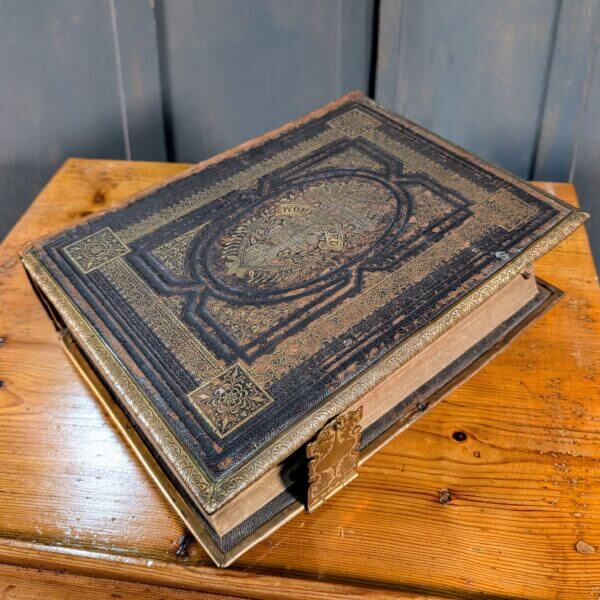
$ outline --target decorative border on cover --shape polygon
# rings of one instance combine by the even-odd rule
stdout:
[[[324,404],[306,416],[288,432],[282,434],[245,465],[231,475],[216,483],[211,483],[198,464],[189,454],[117,357],[103,342],[87,320],[32,252],[23,255],[23,262],[32,277],[56,308],[75,338],[86,351],[93,362],[134,416],[148,437],[154,440],[156,448],[205,512],[212,513],[271,468],[283,460],[313,436],[331,419],[345,410],[459,321],[464,318],[535,261],[565,239],[589,217],[587,213],[575,210],[491,277],[428,325],[400,344],[367,370],[327,399]]]
[[[149,438],[155,440],[155,447],[169,464],[173,466],[181,482],[202,505],[211,493],[211,484],[197,464],[170,429],[144,392],[138,385],[118,358],[102,340],[88,321],[46,269],[37,257],[31,251],[23,256],[22,260],[28,272],[59,313],[73,337],[88,356],[90,360],[124,403]]]
[[[590,217],[584,211],[575,210],[545,235],[527,248],[490,278],[426,326],[401,343],[368,369],[325,401],[323,405],[305,417],[289,433],[284,433],[237,472],[215,484],[207,509],[214,512],[243,489],[310,439],[331,419],[341,413],[374,388],[398,368],[407,362],[450,328],[487,300],[520,273],[530,267],[532,263],[560,243]]]

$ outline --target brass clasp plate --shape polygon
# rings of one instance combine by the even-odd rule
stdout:
[[[333,495],[356,477],[359,457],[359,446],[361,435],[362,406],[356,410],[347,412],[337,417],[329,423],[320,431],[315,440],[307,445],[307,456],[309,460],[308,494],[307,505],[308,512],[312,512]]]

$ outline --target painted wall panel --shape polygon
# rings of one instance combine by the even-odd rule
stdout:
[[[586,107],[593,66],[595,50],[599,42],[600,28],[600,0],[574,0],[561,2],[556,38],[552,54],[552,59],[544,108],[542,116],[541,127],[533,177],[540,180],[570,180],[576,144],[576,140],[587,136],[587,131],[581,130],[582,120]]]
[[[229,148],[299,116],[353,89],[367,91],[369,79],[370,49],[373,3],[366,0],[215,0],[166,2],[161,0],[157,4],[161,57],[171,160],[197,161]]]
[[[118,82],[122,105],[122,121],[126,154],[128,159],[162,161],[166,160],[166,153],[160,73],[157,39],[155,7],[153,0],[110,0],[114,20],[115,36],[115,58],[119,75]]]
[[[600,0],[194,0],[0,0],[0,239],[67,156],[198,161],[276,127],[356,88],[368,92],[374,82],[376,99],[447,138],[524,177],[575,181],[583,205],[593,216],[589,229],[596,254],[600,256],[599,89]]]
[[[504,0],[500,2],[477,0],[381,0],[376,98],[416,122],[521,176],[529,177],[535,150],[559,5],[556,0]]]
[[[588,230],[592,247],[596,260],[596,266],[600,265],[600,41],[598,37],[600,30],[597,29],[590,68],[585,87],[585,97],[582,110],[578,121],[579,125],[573,158],[571,181],[575,184],[583,208],[591,213],[591,218],[588,224]]]

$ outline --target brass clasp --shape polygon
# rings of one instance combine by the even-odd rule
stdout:
[[[344,413],[331,421],[319,432],[315,440],[307,445],[307,455],[309,463],[307,510],[311,513],[338,491],[345,486],[356,477],[359,457],[359,446],[361,435],[362,406],[356,410]]]

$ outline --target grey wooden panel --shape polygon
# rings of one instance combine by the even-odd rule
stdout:
[[[416,122],[521,176],[529,177],[536,144],[548,68],[554,37],[558,6],[558,0],[382,0],[380,15],[380,30],[376,98]]]
[[[594,55],[600,33],[600,0],[571,0],[562,2],[559,15],[556,40],[553,52],[534,173],[534,178],[540,180],[553,180],[566,181],[570,179],[577,137],[585,138],[588,134],[581,126],[586,101]],[[600,102],[600,97],[595,101]]]
[[[600,36],[600,26],[596,17],[595,38],[589,70],[584,87],[584,94],[583,109],[578,120],[577,138],[571,175],[571,180],[576,186],[582,207],[591,213],[591,218],[588,224],[588,231],[597,266],[600,266]]]
[[[175,2],[158,1],[157,8],[162,69],[171,160],[198,161],[253,137],[299,116],[353,89],[368,90],[373,4],[371,0],[205,0],[179,0]]]
[[[0,79],[2,86],[0,97],[0,188],[2,195],[0,206],[0,236],[4,235],[15,220],[66,157],[71,155],[124,157],[124,149],[122,136],[109,4],[93,1],[72,1],[38,2],[34,0],[5,0],[0,5]]]
[[[1,0],[0,5],[0,79],[2,86],[0,97],[0,190],[0,240],[64,160],[70,156],[126,158],[131,153],[134,158],[165,158],[163,132],[156,44],[154,40],[154,65],[151,64],[151,39],[154,26],[154,12],[149,0],[129,0],[115,4],[110,0],[53,0],[47,3],[36,0]],[[118,45],[117,29],[123,31]],[[123,120],[126,111],[129,120]]]
[[[162,161],[166,160],[162,98],[157,40],[155,7],[153,0],[110,0],[114,22],[115,32],[115,48],[121,98],[122,120],[127,157],[136,160],[147,160]]]
[[[389,108],[396,109],[397,92],[400,60],[402,18],[405,12],[405,0],[381,0],[379,10],[378,37],[378,46],[375,79],[375,94],[377,100],[386,104]]]

